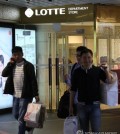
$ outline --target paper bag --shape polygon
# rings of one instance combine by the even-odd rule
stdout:
[[[24,119],[26,122],[26,126],[34,128],[43,128],[43,124],[45,120],[45,116],[46,110],[45,106],[41,104],[29,103],[31,104],[28,104],[27,112],[26,113],[24,117]]]

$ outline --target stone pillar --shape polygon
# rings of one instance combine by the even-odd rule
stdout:
[[[36,50],[37,54],[37,74],[39,90],[40,100],[45,104],[46,104],[48,110],[49,106],[49,84],[48,65],[49,51],[50,47],[49,49],[49,44],[50,44],[48,35],[50,32],[52,36],[51,43],[51,51],[52,63],[55,64],[55,54],[56,56],[55,51],[56,53],[55,46],[55,39],[56,41],[54,34],[55,36],[54,30],[53,32],[52,26],[48,25],[41,25],[37,26],[37,43],[36,47],[37,51]],[[53,65],[52,73],[53,71],[52,75],[53,77],[52,79],[53,83],[52,88],[53,96],[52,94],[53,109],[55,109],[56,103],[56,94],[55,90],[56,92],[55,85],[55,68]]]

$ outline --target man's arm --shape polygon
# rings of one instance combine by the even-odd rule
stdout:
[[[69,111],[69,115],[73,115],[73,106],[76,90],[77,92],[77,75],[76,71],[75,71],[72,76],[71,79],[71,84],[70,97],[70,104]]]
[[[65,82],[70,88],[71,86],[71,78],[73,73],[74,73],[76,65],[78,64],[76,62],[72,67],[70,73],[71,74],[66,74],[65,77]]]
[[[75,96],[75,92],[74,91],[70,91],[70,102],[69,115],[73,115],[73,104]]]
[[[14,64],[13,64],[9,62],[5,68],[3,69],[2,74],[3,77],[7,77],[11,74],[14,67]]]

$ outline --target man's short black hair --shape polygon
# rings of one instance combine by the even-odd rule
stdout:
[[[84,46],[79,46],[78,48],[77,46],[76,52],[80,52],[86,49],[88,49]]]
[[[4,65],[4,59],[3,55],[0,55],[0,60],[3,65]]]
[[[80,56],[82,56],[84,54],[90,53],[93,57],[93,53],[91,49],[86,49],[82,51],[81,52]]]
[[[22,47],[19,46],[15,46],[12,50],[12,54],[17,52],[21,52],[23,55],[23,52]]]

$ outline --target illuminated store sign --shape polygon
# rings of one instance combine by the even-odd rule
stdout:
[[[45,16],[50,15],[48,16],[55,15],[59,15],[74,14],[79,14],[79,11],[88,10],[88,7],[70,7],[68,8],[57,8],[43,9],[34,9],[34,10],[30,8],[29,8],[25,11],[25,15],[29,18],[33,16],[33,15],[38,16]]]
[[[94,19],[94,15],[93,10],[94,12],[94,6],[91,4],[88,4],[84,5],[74,5],[76,6],[72,5],[60,6],[45,8],[47,7],[41,8],[42,7],[32,8],[22,8],[20,9],[21,15],[21,23],[25,24],[30,23],[30,24],[39,23],[53,23],[76,22],[81,22],[86,21],[84,22],[93,21]]]
[[[88,10],[90,8],[86,7],[71,7],[69,8],[68,9],[68,14],[78,14],[80,12],[78,11]]]
[[[54,9],[41,9],[40,11],[36,9],[35,11],[35,15],[38,16],[42,15],[43,16],[48,15],[52,15],[54,13],[56,15],[60,14],[59,15],[65,14],[65,8],[56,8]]]

